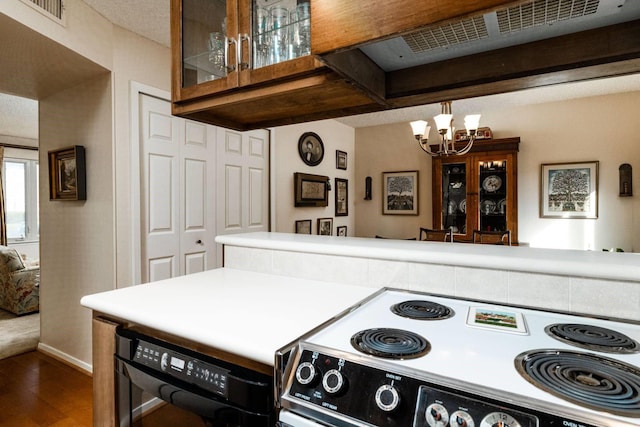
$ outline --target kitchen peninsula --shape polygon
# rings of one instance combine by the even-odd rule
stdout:
[[[116,353],[114,336],[117,325],[128,328],[255,371],[272,376],[275,352],[304,333],[335,316],[375,291],[371,288],[278,276],[223,268],[82,297],[81,304],[93,310],[94,426],[121,425],[115,418],[114,352]]]

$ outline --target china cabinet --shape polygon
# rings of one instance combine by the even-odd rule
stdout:
[[[510,231],[512,244],[517,244],[517,155],[520,138],[497,139],[476,141],[472,149],[468,154],[460,156],[436,157],[432,158],[433,188],[433,229],[452,229],[455,241],[472,241],[473,230],[494,231]]]
[[[336,110],[351,113],[369,112],[380,108],[368,97],[355,90],[346,80],[327,68],[311,54],[310,0],[171,0],[172,84],[173,114],[184,117],[240,130],[334,116]]]

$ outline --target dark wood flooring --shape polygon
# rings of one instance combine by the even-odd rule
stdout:
[[[92,378],[88,375],[40,352],[34,351],[0,360],[0,427],[39,427],[43,426],[60,427],[92,427]]]

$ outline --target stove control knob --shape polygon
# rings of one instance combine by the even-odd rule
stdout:
[[[451,415],[450,422],[450,426],[471,427],[475,427],[475,423],[474,423],[473,419],[469,413],[460,410],[455,412]]]
[[[322,382],[323,387],[326,392],[330,394],[337,394],[346,390],[346,379],[341,372],[336,369],[331,369],[325,373]]]
[[[312,385],[318,376],[318,372],[315,367],[311,362],[303,362],[297,367],[295,375],[297,380],[300,384],[305,385]]]
[[[395,410],[398,406],[400,402],[400,397],[398,392],[394,386],[388,384],[384,384],[377,389],[375,396],[375,401],[378,407],[382,410],[388,412]]]
[[[449,414],[445,407],[437,403],[433,403],[427,407],[425,414],[426,421],[430,427],[441,427],[449,425]]]

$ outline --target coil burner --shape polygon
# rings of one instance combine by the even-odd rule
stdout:
[[[619,354],[631,354],[640,352],[640,344],[631,338],[619,332],[605,328],[592,325],[565,323],[556,323],[546,327],[545,332],[550,336],[564,343],[588,350]]]
[[[448,307],[435,302],[423,300],[411,300],[391,305],[391,310],[394,314],[411,319],[422,320],[437,320],[446,319],[454,315],[454,311]]]
[[[515,360],[516,370],[529,382],[539,388],[567,401],[599,411],[605,411],[618,415],[629,417],[640,418],[640,370],[634,367],[612,359],[587,353],[553,350],[536,350],[518,355]]]
[[[423,337],[415,333],[406,330],[387,328],[375,328],[361,331],[352,336],[351,341],[352,346],[357,350],[363,353],[383,358],[400,360],[417,358],[427,354],[431,348],[430,343]]]

